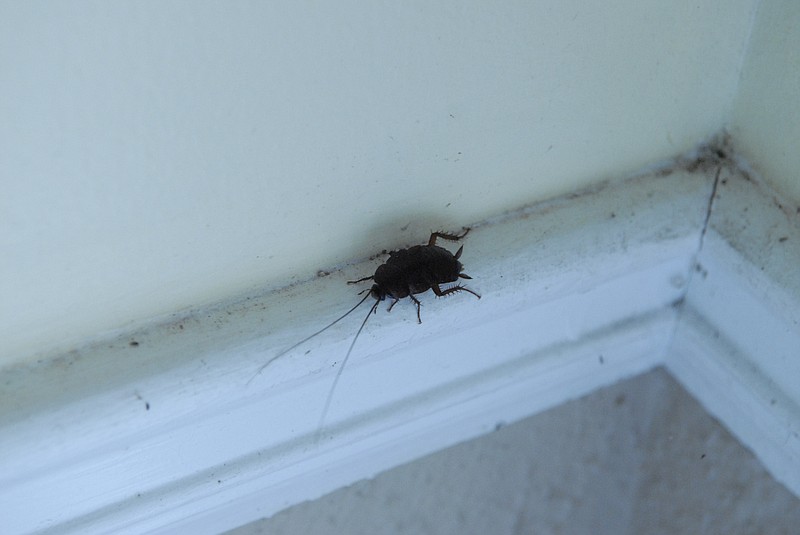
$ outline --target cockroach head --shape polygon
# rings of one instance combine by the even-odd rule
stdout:
[[[386,296],[386,292],[375,283],[370,290],[370,295],[378,301],[383,301]]]

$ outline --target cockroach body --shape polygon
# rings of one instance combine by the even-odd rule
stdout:
[[[414,296],[431,289],[439,298],[463,291],[470,293],[480,299],[480,295],[460,284],[442,289],[440,285],[457,282],[459,278],[472,279],[462,272],[463,267],[459,260],[463,249],[462,245],[455,254],[435,244],[437,239],[457,241],[465,237],[470,229],[465,229],[464,233],[460,235],[438,232],[432,232],[427,245],[419,245],[391,252],[388,260],[377,268],[372,276],[347,282],[351,285],[373,279],[374,283],[362,299],[348,311],[321,329],[279,353],[259,368],[247,384],[275,360],[333,326],[354,311],[369,297],[373,297],[375,302],[362,322],[353,339],[331,387],[321,416],[318,431],[321,433],[337,384],[358,338],[369,318],[377,309],[378,304],[388,298],[394,299],[387,309],[389,312],[400,299],[409,297],[417,307],[417,322],[421,323],[420,308],[422,303]]]
[[[374,284],[370,290],[370,295],[378,301],[383,301],[387,296],[393,299],[388,311],[402,298],[408,297],[416,304],[418,321],[421,324],[420,310],[421,304],[414,294],[422,293],[430,289],[438,296],[441,297],[462,291],[466,291],[480,298],[477,293],[461,285],[441,289],[440,285],[455,282],[460,278],[471,279],[468,275],[462,273],[463,267],[459,260],[463,249],[462,245],[454,255],[449,251],[435,244],[437,238],[455,241],[462,239],[468,233],[468,229],[461,235],[433,232],[427,245],[419,245],[391,252],[390,257],[385,263],[378,267],[374,275],[354,281],[349,281],[350,284],[374,280]]]

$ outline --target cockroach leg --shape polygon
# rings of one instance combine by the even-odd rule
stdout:
[[[479,299],[481,299],[481,296],[477,293],[470,289],[466,287],[458,285],[456,288],[457,291],[462,290],[472,294],[473,295]]]
[[[461,272],[458,276],[461,278],[468,279],[472,280],[472,277],[466,274],[462,273]]]
[[[451,294],[456,293],[463,291],[470,293],[480,299],[481,297],[480,295],[466,287],[459,285],[454,286],[443,290],[437,285],[433,285],[432,289],[438,297],[443,297]]]
[[[414,297],[413,294],[409,294],[410,299],[416,304],[417,309],[418,323],[421,324],[421,320],[420,313],[421,304],[419,300]]]
[[[387,309],[387,312],[390,312],[394,306],[399,300],[398,298],[395,298],[393,302],[391,303]]]
[[[439,238],[451,241],[457,241],[465,237],[468,233],[470,229],[466,229],[463,234],[459,235],[441,232],[432,232],[427,246],[432,246],[436,244],[436,239]],[[456,258],[459,256],[457,254]]]
[[[434,284],[433,286],[432,284],[432,289],[436,296],[441,297],[442,297],[450,293],[452,293],[452,288],[442,291],[438,284]]]

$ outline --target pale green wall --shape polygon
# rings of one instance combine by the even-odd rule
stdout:
[[[719,131],[729,120],[757,0],[693,1],[632,0],[610,3],[571,1],[462,2],[344,2],[329,3],[267,2],[5,2],[0,9],[0,336],[0,365],[54,348],[65,351],[92,335],[257,287],[282,285],[343,261],[423,240],[432,228],[453,228],[627,172],[686,150]]]
[[[760,3],[735,103],[731,132],[740,152],[762,177],[794,202],[800,211],[800,3],[795,0],[765,0]]]

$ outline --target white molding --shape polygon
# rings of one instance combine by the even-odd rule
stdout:
[[[730,344],[715,326],[709,324],[688,306],[681,314],[680,335],[675,337],[666,362],[669,371],[708,411],[725,425],[741,442],[752,450],[776,480],[781,482],[796,495],[800,496],[800,411],[788,394],[776,386],[773,379],[758,370],[751,359],[752,355],[746,355]]]
[[[725,203],[716,204],[708,232],[702,237],[715,168],[703,165],[636,178],[540,205],[475,226],[466,241],[462,259],[482,300],[465,294],[439,301],[423,296],[423,325],[417,325],[413,307],[399,305],[388,315],[382,305],[364,330],[339,385],[322,435],[317,421],[337,367],[366,308],[275,362],[247,386],[260,364],[337,316],[354,302],[356,290],[343,282],[372,272],[380,259],[349,266],[332,274],[271,294],[244,296],[209,310],[199,310],[154,322],[150,328],[105,339],[26,367],[3,370],[0,412],[0,512],[6,533],[56,532],[61,533],[218,533],[517,420],[663,363],[761,458],[796,494],[800,489],[796,475],[798,423],[796,377],[769,377],[798,365],[789,353],[799,330],[790,313],[788,327],[770,335],[782,355],[765,365],[729,330],[705,327],[724,323],[707,291],[713,282],[736,288],[773,288],[779,308],[764,300],[771,311],[789,311],[798,302],[790,279],[770,276],[780,265],[742,275],[747,255],[731,270],[713,268],[715,244],[731,242],[724,225]],[[797,266],[798,225],[787,214],[789,246],[772,261]],[[749,184],[750,201],[769,212],[762,190]]]
[[[721,175],[713,211],[682,310],[675,338],[666,359],[667,368],[701,403],[755,453],[774,477],[800,497],[800,267],[800,207],[786,206],[765,186],[753,181],[746,172],[726,168]]]

